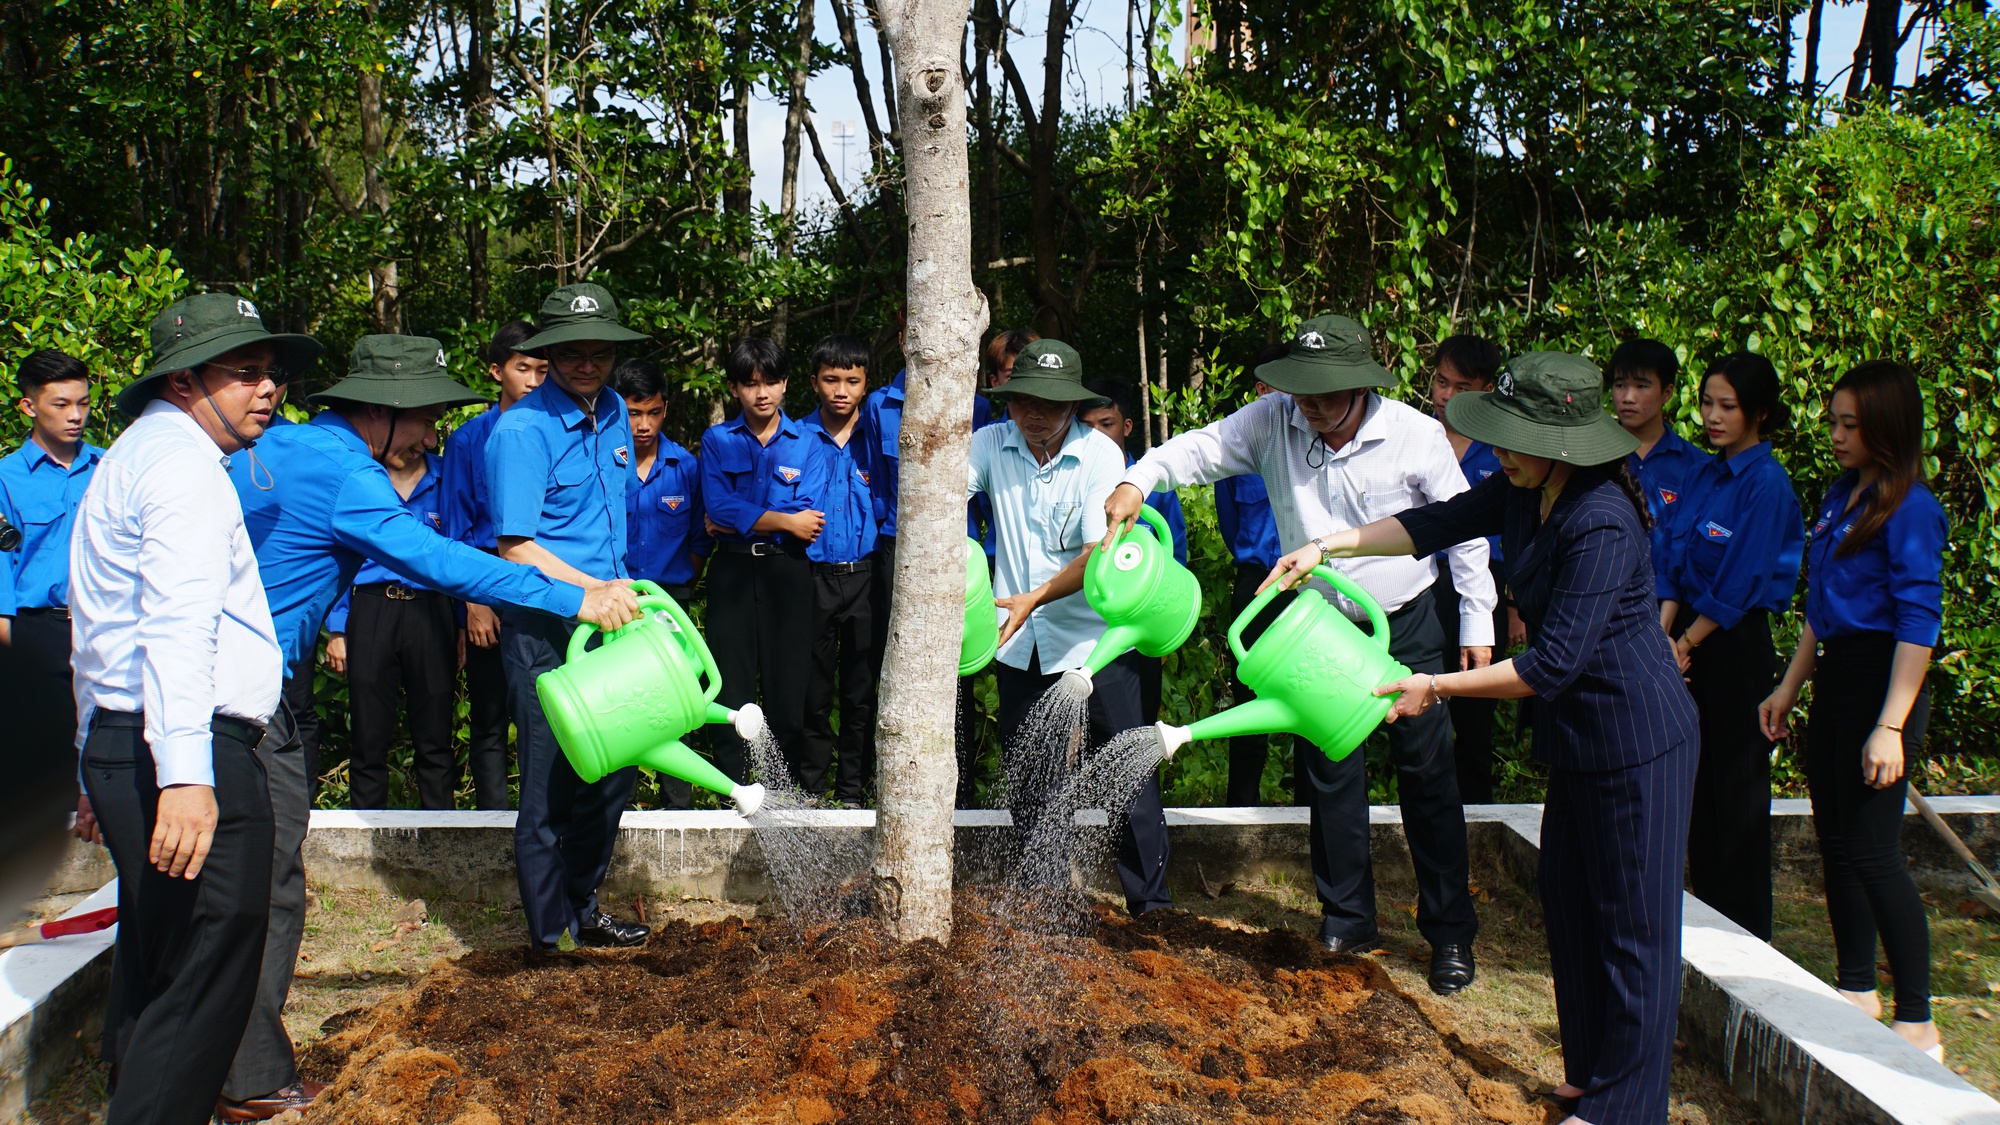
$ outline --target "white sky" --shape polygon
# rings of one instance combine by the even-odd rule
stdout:
[[[1084,0],[1068,46],[1065,99],[1069,107],[1122,105],[1125,87],[1125,6],[1122,0]],[[842,164],[836,122],[850,121],[855,135],[847,144],[844,190],[856,186],[867,166],[866,140],[851,75],[843,65],[823,71],[812,79],[807,89],[823,145],[838,174]],[[757,98],[751,110],[753,193],[758,202],[777,208],[781,176],[784,106],[770,99]],[[1833,0],[1824,8],[1819,81],[1839,91],[1860,33],[1864,6],[1861,0]],[[1044,53],[1047,0],[1014,0],[1013,25],[1026,33],[1011,38],[1008,48],[1032,94],[1039,98],[1040,65]],[[801,146],[800,209],[805,212],[832,201],[808,147]],[[873,33],[858,2],[854,6],[871,88],[881,116],[879,57]],[[1919,29],[1899,55],[1899,84],[1912,82],[1922,58],[1922,46],[1930,42]],[[1802,78],[1807,14],[1803,11],[1795,18],[1792,78]],[[815,21],[822,42],[837,41],[837,28],[829,0],[819,0]],[[1184,29],[1176,28],[1172,50],[1177,60],[1184,52]],[[1134,82],[1143,98],[1145,70],[1140,61]]]

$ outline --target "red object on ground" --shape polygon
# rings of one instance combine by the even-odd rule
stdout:
[[[102,931],[117,923],[117,907],[109,907],[20,929],[0,935],[0,948],[36,943],[54,938]]]

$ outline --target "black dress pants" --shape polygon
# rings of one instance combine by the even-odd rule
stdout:
[[[309,827],[311,789],[302,746],[289,705],[281,706],[254,751],[265,777],[273,827],[268,919],[256,997],[222,1093],[237,1102],[262,1096],[291,1085],[298,1077],[294,1045],[282,1019],[302,942],[307,905],[302,846]]]
[[[12,682],[9,687],[18,703],[8,719],[14,728],[12,735],[71,765],[75,762],[76,711],[71,676],[71,624],[67,611],[29,610],[22,610],[14,617],[11,634]]]
[[[1245,735],[1230,739],[1226,805],[1233,807],[1252,807],[1262,805],[1261,782],[1269,751],[1270,735]],[[1239,562],[1232,594],[1231,624],[1254,599],[1258,587],[1270,571],[1260,564]],[[1245,630],[1246,637],[1254,637],[1262,632],[1282,609],[1287,599],[1282,594],[1270,603]],[[1255,692],[1237,676],[1232,662],[1233,698],[1237,706],[1255,697]]]
[[[356,809],[386,809],[388,796],[388,751],[396,733],[399,710],[405,710],[414,750],[414,770],[421,809],[453,810],[459,772],[452,742],[456,700],[456,627],[451,599],[439,593],[423,590],[410,599],[391,598],[380,585],[354,587],[347,630],[352,741],[351,794]]]
[[[1494,792],[1494,724],[1500,700],[1462,696],[1447,700],[1453,731],[1453,749],[1456,775],[1463,804],[1492,804]],[[1440,625],[1445,633],[1446,670],[1459,670],[1460,600],[1447,565],[1441,560],[1437,566],[1438,578],[1433,588]],[[1507,646],[1507,616],[1504,597],[1497,602],[1493,615],[1494,640],[1492,660],[1501,661]],[[1500,563],[1489,564],[1496,592],[1506,590],[1506,582]]]
[[[309,651],[288,668],[282,691],[282,698],[301,751],[301,767],[307,780],[307,801],[310,808],[315,801],[322,773],[320,761],[320,722],[316,704],[317,651]]]
[[[498,645],[481,647],[467,642],[464,672],[468,702],[469,743],[468,764],[474,789],[476,808],[482,811],[504,811],[510,807],[509,776],[509,727],[504,663]]]
[[[844,802],[860,802],[873,779],[877,660],[874,650],[873,577],[868,560],[855,564],[813,564],[814,600],[811,631],[811,677],[806,695],[804,753],[791,766],[795,780],[807,795],[824,794],[837,743],[838,761],[835,797]],[[832,712],[837,698],[840,712],[838,736],[832,728]]]
[[[1930,1020],[1930,959],[1926,910],[1905,862],[1901,844],[1908,771],[1919,760],[1931,705],[1928,685],[1919,694],[1902,728],[1906,775],[1887,788],[1875,789],[1862,780],[1861,752],[1877,723],[1890,679],[1896,641],[1884,632],[1825,639],[1814,677],[1814,693],[1807,731],[1805,765],[1824,873],[1827,908],[1836,943],[1839,989],[1872,992],[1875,988],[1878,939],[1895,982],[1894,1019],[1908,1023]]]
[[[1757,709],[1773,688],[1777,662],[1767,613],[1752,610],[1730,629],[1716,631],[1694,649],[1688,676],[1700,719],[1700,765],[1695,785],[1688,852],[1688,890],[1763,941],[1772,937],[1770,741],[1762,734]],[[1693,613],[1683,610],[1684,622],[1692,623]],[[1677,621],[1676,636],[1686,627]]]
[[[1479,926],[1469,890],[1469,863],[1463,806],[1458,793],[1449,717],[1443,709],[1436,708],[1385,726],[1396,771],[1405,832],[1418,882],[1418,928],[1433,945],[1472,943]],[[1322,936],[1360,942],[1377,939],[1375,891],[1370,860],[1367,765],[1362,747],[1337,763],[1301,738],[1295,742],[1296,789],[1310,809],[1311,863],[1323,911]],[[1428,590],[1388,616],[1391,655],[1417,674],[1444,673],[1445,638]]]
[[[213,740],[214,790],[219,817],[209,853],[197,879],[171,878],[147,861],[160,792],[140,716],[98,712],[83,751],[84,783],[119,875],[119,924],[103,1051],[112,1068],[114,1089],[106,1120],[112,1125],[202,1125],[210,1120],[257,994],[269,903],[273,829],[266,782],[243,723],[218,718]]]
[[[1140,786],[1126,811],[1115,865],[1131,914],[1173,905],[1165,876],[1169,847],[1157,769]],[[1121,732],[1141,726],[1138,674],[1134,653],[1127,653],[1095,676],[1088,711],[1087,754]],[[1053,799],[1073,771],[1072,763],[1008,761],[1014,830],[1017,841],[1025,840],[1047,803]],[[996,662],[999,694],[999,724],[1010,759],[1017,755],[1015,733],[1041,696],[1060,679],[1060,674],[1042,674],[1037,652],[1026,669],[1016,669]]]
[[[636,787],[637,767],[625,767],[588,784],[577,775],[555,739],[535,689],[535,678],[563,663],[575,622],[522,610],[503,611],[501,645],[508,680],[510,711],[516,731],[520,768],[520,799],[514,837],[517,877],[532,947],[554,949],[563,934],[587,925],[599,910],[597,891],[607,871],[616,842],[620,821]]]
[[[806,754],[805,703],[812,670],[811,646],[814,593],[811,565],[798,547],[789,547],[767,554],[751,554],[746,544],[719,544],[715,564],[709,568],[705,634],[723,680],[717,702],[731,709],[757,701],[788,765],[795,770]],[[745,744],[731,727],[716,725],[710,730],[716,767],[738,783],[749,781]]]

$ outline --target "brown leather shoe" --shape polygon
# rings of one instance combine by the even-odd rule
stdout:
[[[300,1080],[264,1096],[238,1101],[222,1099],[217,1102],[215,1118],[219,1122],[236,1123],[268,1120],[290,1110],[304,1111],[313,1105],[315,1100],[325,1086],[321,1083]]]

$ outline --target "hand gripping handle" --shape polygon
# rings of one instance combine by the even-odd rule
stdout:
[[[665,613],[675,626],[675,642],[697,667],[704,681],[703,696],[712,703],[719,695],[720,675],[716,663],[702,636],[681,606],[657,584],[647,580],[635,580],[630,586],[640,595],[637,600],[642,611],[658,610]],[[565,662],[574,662],[582,656],[590,636],[599,630],[595,625],[585,622],[579,624],[568,645]],[[613,638],[634,626],[629,625],[611,633]]]
[[[1373,629],[1371,638],[1384,652],[1388,651],[1390,639],[1386,616],[1374,598],[1345,575],[1321,563],[1312,570],[1312,576],[1324,579],[1338,591],[1360,605],[1368,615]],[[1227,634],[1228,645],[1239,662],[1248,658],[1241,642],[1241,633],[1280,591],[1280,583],[1274,582],[1254,597],[1233,622]]]
[[[1150,505],[1142,503],[1138,521],[1128,528],[1115,540],[1110,550],[1114,553],[1127,537],[1136,531],[1138,522],[1146,522],[1160,544],[1171,549],[1173,541],[1171,532],[1163,516]],[[1096,579],[1093,583],[1101,598],[1102,588],[1103,565],[1109,565],[1105,563],[1086,572],[1086,580]]]

